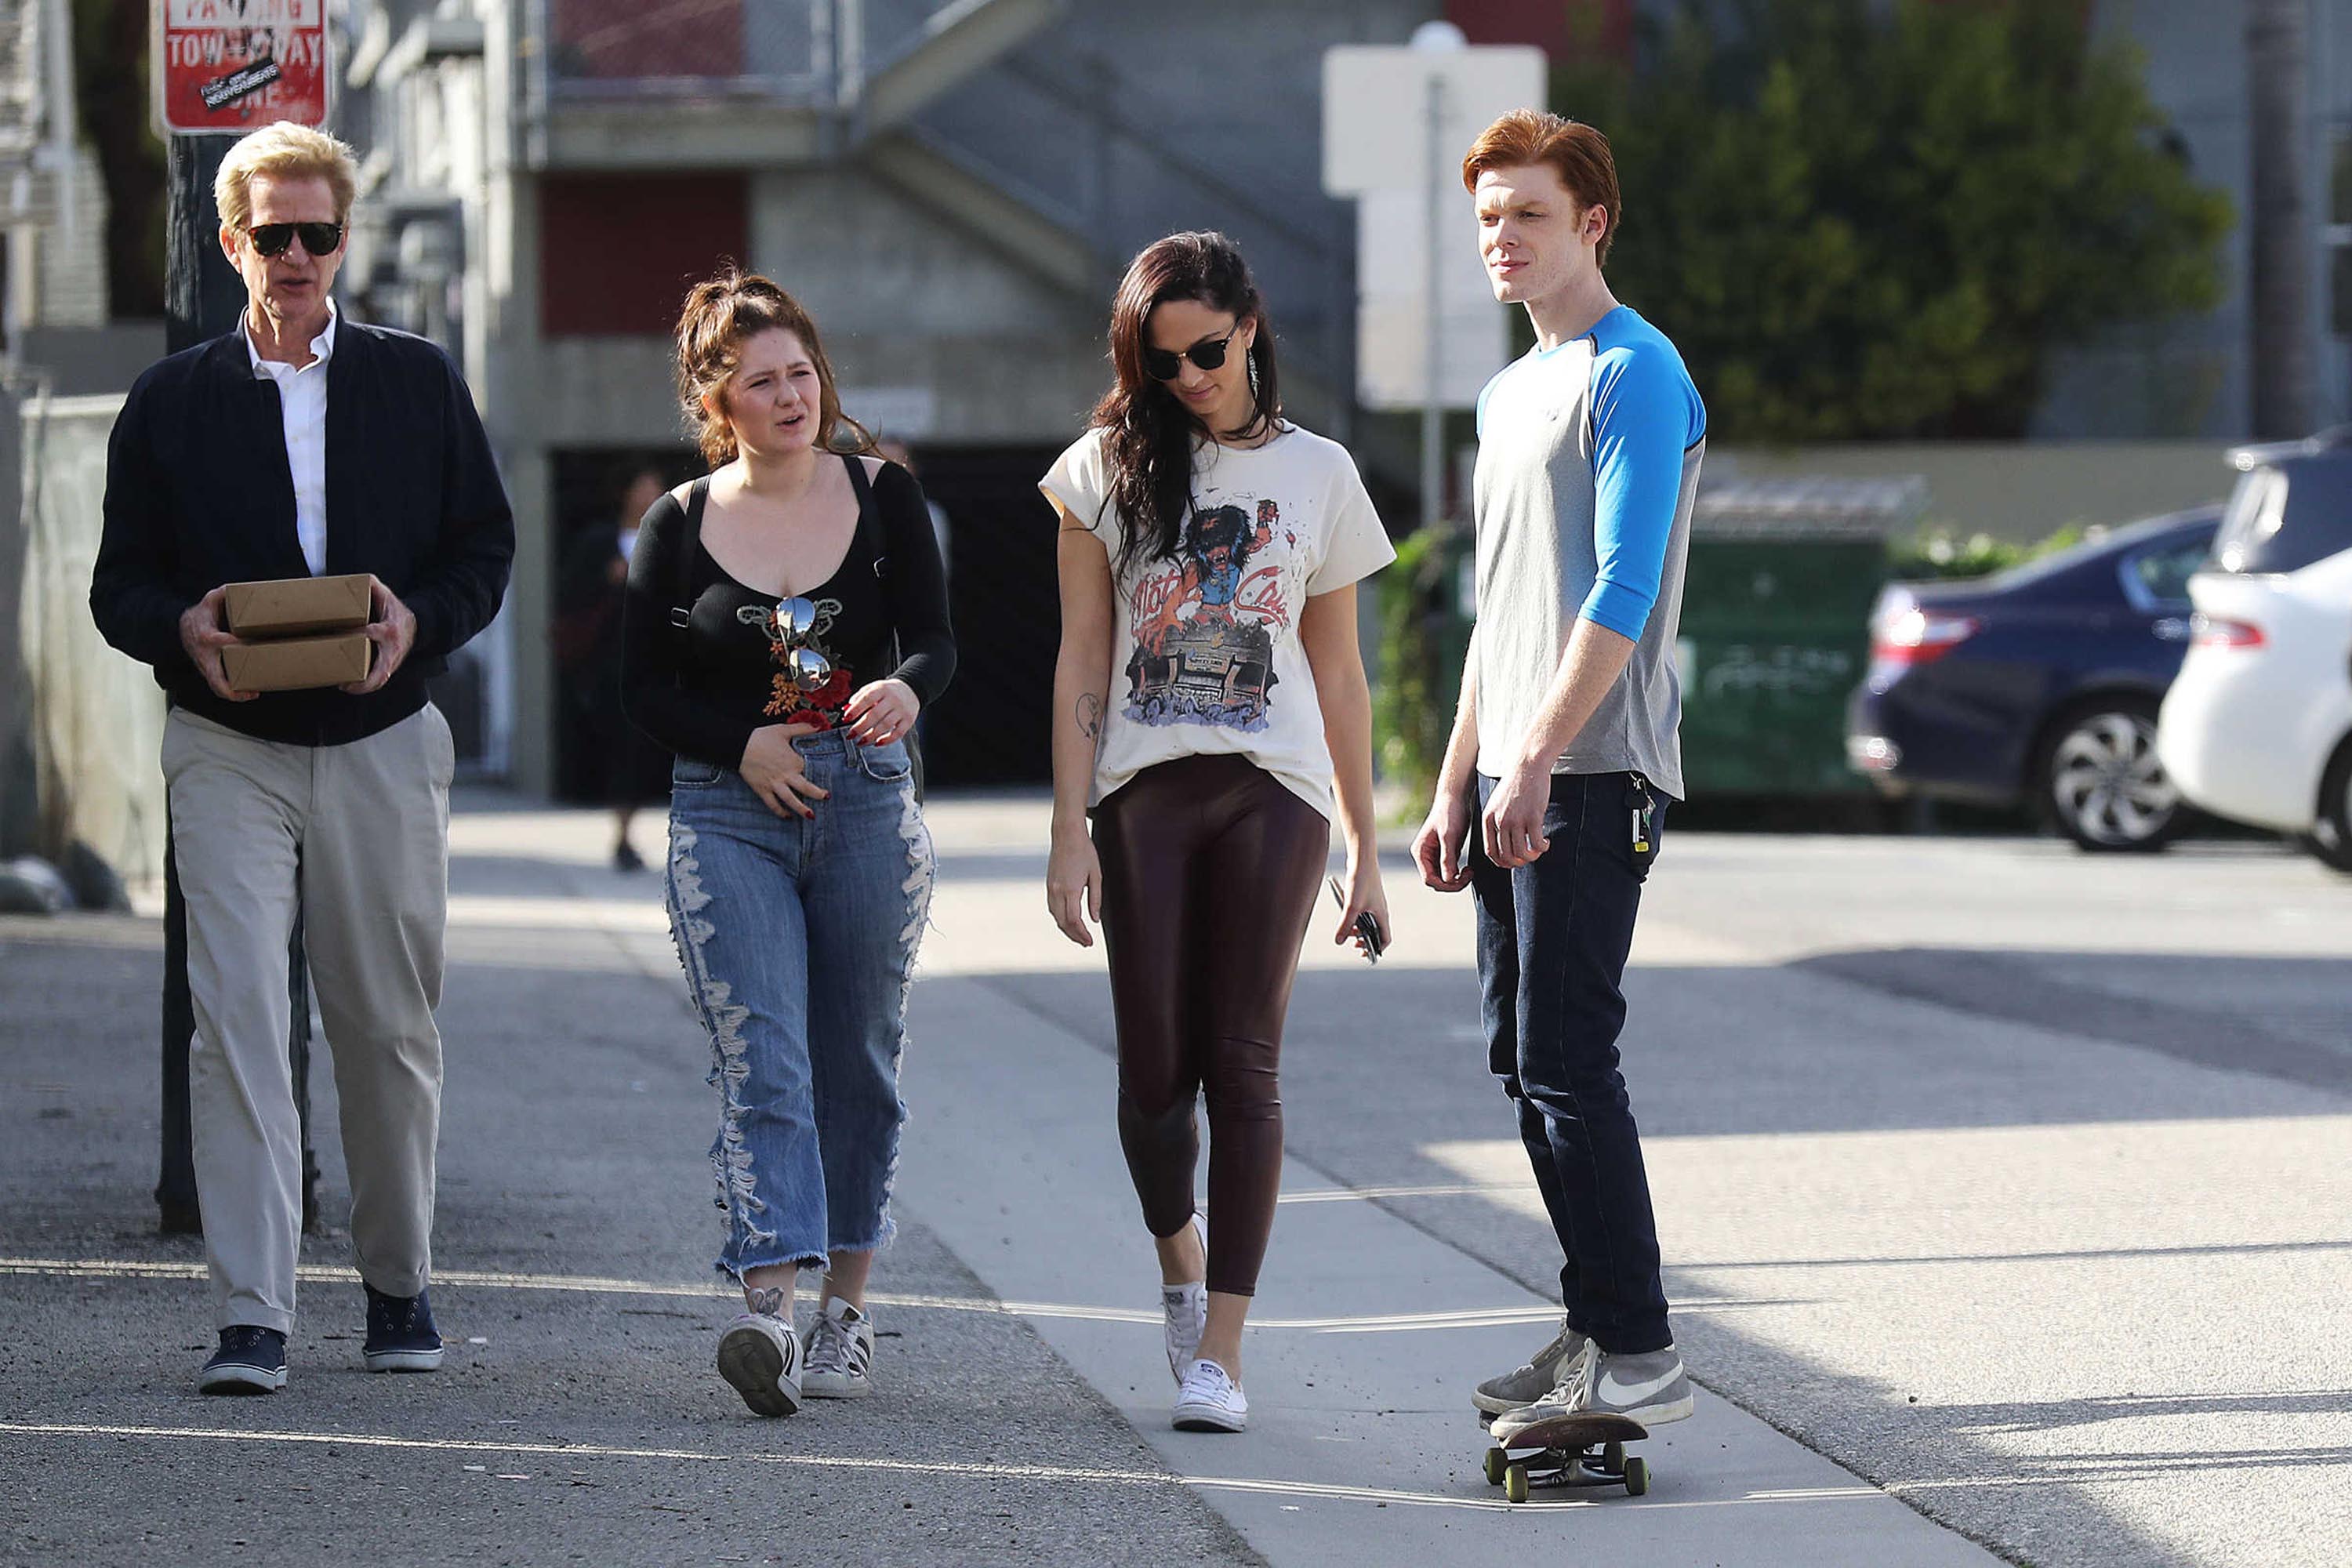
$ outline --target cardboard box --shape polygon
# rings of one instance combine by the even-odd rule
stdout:
[[[231,689],[248,691],[281,691],[340,686],[365,679],[370,670],[373,643],[363,632],[349,632],[323,637],[284,638],[222,648],[224,676]]]
[[[300,637],[354,630],[368,624],[372,606],[368,575],[364,574],[231,584],[226,586],[224,610],[227,631],[246,640]]]

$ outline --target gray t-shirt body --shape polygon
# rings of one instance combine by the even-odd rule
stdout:
[[[1705,447],[1706,410],[1675,346],[1630,308],[1617,306],[1582,337],[1529,353],[1496,375],[1480,395],[1475,488],[1476,626],[1474,653],[1479,773],[1499,778],[1514,769],[1579,618],[1589,619],[1635,642],[1631,660],[1589,721],[1552,763],[1555,774],[1634,771],[1674,798],[1685,795],[1678,735],[1680,696],[1675,657],[1692,510]]]

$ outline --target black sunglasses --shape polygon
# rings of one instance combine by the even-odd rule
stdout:
[[[1180,376],[1182,361],[1187,359],[1202,371],[1214,371],[1222,367],[1227,358],[1230,342],[1243,323],[1238,321],[1222,338],[1203,340],[1179,353],[1146,346],[1141,353],[1143,368],[1154,380],[1170,381]]]
[[[256,252],[265,258],[275,258],[285,253],[295,237],[299,237],[307,254],[316,258],[332,255],[341,247],[345,229],[341,223],[305,222],[301,223],[273,223],[249,226],[247,232]]]

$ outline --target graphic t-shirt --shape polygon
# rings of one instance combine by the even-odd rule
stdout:
[[[1274,439],[1253,449],[1205,444],[1194,456],[1187,517],[1175,560],[1151,560],[1117,575],[1114,587],[1113,679],[1088,805],[1097,804],[1145,768],[1193,753],[1245,755],[1329,819],[1333,812],[1332,771],[1314,678],[1298,635],[1299,616],[1307,599],[1352,584],[1393,561],[1395,554],[1346,448],[1292,424]],[[1106,432],[1095,428],[1064,451],[1040,486],[1100,539],[1117,564],[1125,522],[1108,505]]]

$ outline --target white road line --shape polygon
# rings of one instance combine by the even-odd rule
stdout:
[[[1139,1486],[1180,1486],[1199,1489],[1449,1510],[1507,1510],[1514,1506],[1496,1499],[1244,1477],[1182,1476],[1094,1467],[894,1459],[782,1453],[716,1452],[684,1448],[457,1438],[423,1438],[364,1433],[277,1431],[88,1423],[0,1422],[0,1435],[45,1437],[106,1437],[158,1441],[225,1442],[402,1450],[435,1453],[779,1466],[940,1477],[1082,1482]],[[1646,1510],[1715,1508],[1749,1503],[1816,1502],[1871,1499],[1880,1495],[1867,1487],[1763,1489],[1735,1498],[1654,1502]],[[1598,1506],[1591,1500],[1563,1498],[1542,1507]]]

